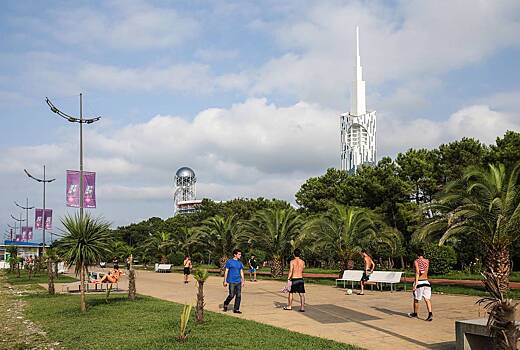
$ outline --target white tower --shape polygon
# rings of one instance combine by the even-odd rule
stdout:
[[[362,69],[360,61],[359,46],[359,28],[356,26],[356,65],[354,69],[354,79],[352,83],[351,108],[351,112],[342,114],[340,116],[341,134],[340,138],[341,146],[341,170],[345,170],[349,172],[355,172],[360,165],[367,163],[374,164],[376,160],[376,111],[367,112],[366,108],[365,93],[365,82],[362,77]]]
[[[196,182],[197,180],[194,172],[191,168],[187,167],[182,167],[178,169],[174,178],[175,191],[174,194],[174,213],[180,213],[184,212],[187,204],[192,204],[196,197]]]

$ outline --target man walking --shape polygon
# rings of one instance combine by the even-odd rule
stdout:
[[[413,287],[413,312],[408,314],[410,318],[418,318],[419,302],[420,300],[424,299],[428,312],[428,316],[426,321],[432,321],[433,319],[431,299],[431,286],[428,280],[429,260],[424,258],[424,252],[421,248],[417,252],[417,258],[414,262],[415,272],[415,281]]]
[[[300,312],[305,312],[305,289],[304,284],[303,273],[305,266],[305,262],[300,258],[301,252],[297,247],[294,251],[294,259],[290,263],[290,267],[288,276],[288,280],[291,284],[288,297],[288,305],[282,309],[287,310],[292,310],[293,293],[298,293],[300,298]]]
[[[184,283],[187,284],[189,282],[188,279],[191,272],[192,266],[192,262],[190,256],[186,255],[184,259],[183,264],[184,268],[183,269],[184,279]]]
[[[257,274],[258,262],[257,264],[255,255],[251,255],[251,257],[248,262],[249,266],[249,273],[250,281],[253,282],[253,281],[256,282],[257,280]],[[254,276],[254,280],[253,278]]]
[[[360,295],[364,295],[364,289],[366,282],[368,282],[371,275],[375,268],[375,264],[373,260],[364,248],[361,252],[361,256],[363,257],[364,266],[364,270],[360,283],[361,291],[357,294]]]
[[[241,288],[245,285],[244,271],[243,273],[244,266],[240,260],[242,253],[238,248],[233,251],[233,258],[228,260],[225,265],[225,269],[223,285],[225,287],[229,286],[229,294],[224,303],[223,307],[223,311],[228,311],[228,306],[232,299],[235,298],[233,312],[239,314],[243,313],[239,310],[240,308],[241,296]]]

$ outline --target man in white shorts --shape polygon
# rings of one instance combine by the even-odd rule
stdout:
[[[428,310],[428,316],[426,321],[432,321],[433,319],[431,299],[431,286],[428,280],[429,260],[424,258],[424,253],[422,249],[419,249],[417,253],[418,258],[414,261],[415,273],[415,281],[413,287],[413,312],[408,314],[411,318],[418,318],[419,302],[420,300],[424,299]]]

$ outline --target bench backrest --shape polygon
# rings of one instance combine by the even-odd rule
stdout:
[[[362,277],[363,271],[359,270],[344,270],[341,280],[354,281],[359,281],[361,278]]]
[[[171,266],[173,265],[170,264],[159,264],[158,266],[158,270],[171,270]]]
[[[402,273],[403,272],[389,271],[374,271],[370,277],[370,281],[375,282],[395,283],[399,283],[401,279]]]

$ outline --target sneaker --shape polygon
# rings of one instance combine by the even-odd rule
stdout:
[[[233,313],[240,314],[242,314],[242,312],[238,310],[234,310]]]
[[[408,313],[408,315],[407,313],[408,317],[413,318],[418,318],[418,317],[417,313]]]
[[[228,311],[228,306],[226,305],[223,306],[223,311],[226,312]]]
[[[433,319],[433,315],[431,314],[429,314],[426,320],[427,321],[432,321]]]

